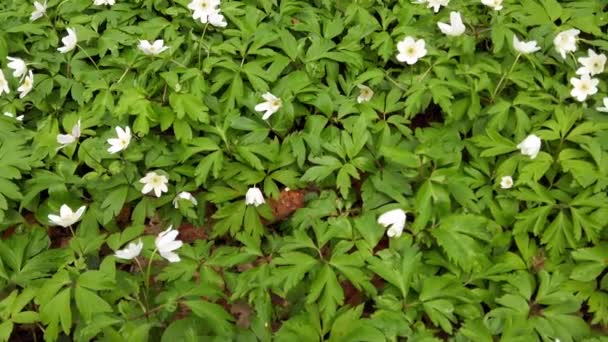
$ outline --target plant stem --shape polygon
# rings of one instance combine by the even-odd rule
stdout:
[[[201,54],[202,50],[203,40],[205,36],[209,23],[206,23],[202,34],[199,42],[198,61],[199,68],[202,68],[201,63]]]
[[[88,54],[84,48],[83,48],[78,44],[75,45],[86,55],[86,56],[92,63],[99,72],[99,69],[97,65],[90,55]]]
[[[75,237],[75,233],[71,225],[68,226],[68,227],[72,235],[72,237]]]
[[[423,74],[419,77],[418,82],[422,82],[435,65],[435,63],[432,63]]]
[[[503,74],[498,84],[493,93],[491,98],[493,103],[496,96],[499,94],[502,89],[503,83],[508,76],[509,75],[510,75],[516,65],[518,61],[521,56],[520,52],[516,57],[513,63],[507,73]]]
[[[150,285],[149,278],[150,280],[151,267],[154,257],[156,254],[158,250],[155,248],[152,253],[149,259],[147,269],[144,280],[145,290],[146,293],[145,296],[146,299],[149,298],[149,291]]]
[[[388,75],[388,72],[385,76],[386,78],[398,88],[404,91],[406,91],[408,90],[406,86],[400,84],[395,80]]]
[[[117,84],[119,84],[127,74],[130,69],[130,65],[129,67],[127,67],[119,79],[116,83]]]
[[[144,313],[147,313],[148,311],[148,307],[149,303],[147,290],[144,292],[143,293],[145,305],[143,305]],[[143,272],[144,269],[143,268],[136,256],[134,259],[133,259],[138,266],[140,272]]]

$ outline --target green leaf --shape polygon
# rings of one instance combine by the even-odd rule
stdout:
[[[443,219],[438,228],[434,229],[431,233],[445,252],[447,256],[463,269],[468,272],[472,270],[479,269],[486,260],[486,253],[484,253],[484,246],[491,238],[490,232],[486,228],[487,222],[485,218],[479,216],[467,215],[452,215]]]
[[[106,312],[112,312],[112,307],[103,299],[94,292],[85,288],[81,286],[77,286],[75,289],[74,296],[76,304],[80,312],[84,318],[88,320],[92,319],[95,314]]]
[[[318,301],[322,314],[326,317],[331,317],[336,311],[339,305],[342,305],[344,301],[344,294],[341,286],[337,279],[336,275],[329,265],[323,265],[316,278],[312,282],[310,286],[310,291],[307,297],[307,303],[310,304]]]
[[[183,93],[171,93],[169,96],[169,102],[172,108],[176,113],[178,119],[183,119],[186,115],[192,120],[200,122],[205,123],[209,122],[208,109],[205,105],[201,99],[191,94]]]
[[[56,325],[61,324],[62,330],[65,334],[69,334],[72,328],[72,314],[70,302],[71,300],[71,288],[66,288],[57,293],[49,302],[41,306],[40,311],[40,317],[42,322],[49,325]]]
[[[476,144],[476,145],[485,149],[481,154],[482,157],[489,157],[507,153],[511,152],[516,150],[516,144],[509,140],[503,137],[495,131],[489,130],[487,132],[487,136],[478,135],[470,139]]]
[[[1,323],[0,324],[0,341],[4,342],[8,342],[10,340],[11,334],[13,330],[14,325],[12,321],[8,320]]]
[[[206,323],[207,327],[215,332],[220,336],[228,337],[233,334],[233,327],[231,323],[233,321],[233,317],[225,311],[223,307],[217,304],[202,300],[190,300],[184,302],[192,311],[195,315],[203,319]]]

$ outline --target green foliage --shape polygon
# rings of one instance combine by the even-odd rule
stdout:
[[[198,1],[179,0],[65,0],[48,0],[45,14],[32,19],[33,1],[0,0],[0,83],[0,135],[0,341],[32,339],[50,341],[512,341],[604,341],[608,325],[608,121],[602,108],[608,106],[604,70],[590,76],[598,80],[597,90],[579,102],[571,91],[588,50],[606,54],[608,21],[604,2],[595,0],[555,0],[503,1],[500,11],[476,1],[452,1],[434,11],[432,1],[388,0],[224,0],[215,7],[227,25],[192,11]],[[405,36],[425,41],[426,53],[411,65],[399,60]],[[553,39],[567,29],[579,29],[575,50],[561,56]],[[457,37],[443,34],[436,23],[448,23],[451,10],[460,12],[466,31]],[[22,59],[33,74],[33,89],[23,92],[26,81],[7,57]],[[525,152],[521,145],[531,133],[542,139],[538,155]],[[513,44],[513,37],[538,43],[539,51],[522,54]],[[167,50],[151,54],[140,41],[162,40]],[[77,44],[63,54],[57,49],[69,44],[68,29],[76,31]],[[66,208],[84,213],[67,223]],[[171,225],[182,245],[168,238]],[[404,226],[397,222],[402,210],[407,214]],[[119,139],[128,126],[129,141]],[[153,176],[168,188],[146,180]]]

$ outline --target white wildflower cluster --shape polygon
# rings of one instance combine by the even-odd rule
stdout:
[[[20,93],[18,98],[23,98],[30,93],[33,88],[34,82],[34,78],[33,71],[29,69],[26,63],[23,59],[8,56],[7,59],[8,60],[7,67],[13,71],[12,76],[19,81],[19,86],[16,90]],[[5,76],[3,71],[0,68],[0,96],[4,93],[9,94],[10,92],[10,88],[9,83]]]
[[[204,24],[210,24],[217,27],[223,27],[227,26],[227,23],[219,8],[220,4],[220,0],[193,0],[188,4],[188,8],[193,11],[193,19],[198,20]]]

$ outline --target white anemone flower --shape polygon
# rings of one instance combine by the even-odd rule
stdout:
[[[434,13],[437,13],[443,5],[444,7],[449,5],[449,0],[426,0],[423,2],[420,3],[426,3],[428,8],[433,8]]]
[[[425,42],[423,39],[415,40],[412,36],[407,36],[401,41],[397,43],[398,53],[396,57],[398,61],[407,63],[408,65],[412,65],[416,63],[418,59],[424,57],[427,53],[425,46]]]
[[[19,98],[23,98],[33,89],[34,81],[34,76],[32,70],[29,70],[28,74],[23,78],[23,80],[17,90],[18,91],[20,92]]]
[[[503,0],[481,0],[481,3],[497,11],[499,11],[503,9]]]
[[[140,238],[137,242],[132,242],[128,244],[128,246],[120,250],[117,250],[114,255],[118,258],[128,260],[134,259],[136,257],[140,255],[141,251],[143,248],[143,243]]]
[[[9,85],[6,79],[2,70],[0,68],[0,95],[2,95],[4,93],[10,94],[10,91]]]
[[[360,84],[356,86],[360,89],[360,92],[357,98],[357,102],[360,103],[368,102],[373,98],[374,94],[373,90],[370,87]]]
[[[449,36],[460,36],[465,32],[466,28],[462,20],[460,12],[456,12],[452,11],[454,12],[450,12],[450,25],[442,22],[438,22],[437,24],[441,32]]]
[[[13,70],[13,77],[17,78],[21,78],[25,76],[26,75],[28,71],[26,63],[21,59],[8,56],[7,58],[10,62],[6,65]]]
[[[394,209],[389,211],[388,211],[379,216],[377,222],[381,225],[385,227],[390,227],[387,231],[387,235],[389,238],[396,237],[401,237],[402,233],[405,226],[406,218],[406,213],[401,209]]]
[[[23,121],[24,117],[24,115],[21,115],[17,116],[13,113],[9,112],[4,112],[3,115],[9,117],[16,119],[18,121]]]
[[[566,54],[570,52],[575,52],[577,48],[576,43],[578,36],[581,32],[577,29],[570,29],[561,32],[557,34],[553,41],[555,48],[564,60],[566,58]]]
[[[71,28],[67,28],[68,35],[62,38],[62,42],[64,46],[57,49],[60,53],[66,53],[73,50],[76,47],[77,43],[77,37],[75,29]]]
[[[179,201],[181,200],[185,200],[191,202],[195,207],[198,203],[195,197],[189,192],[180,192],[172,201],[173,204],[176,209],[180,208],[179,207]]]
[[[71,134],[58,134],[56,139],[58,143],[62,145],[60,148],[73,143],[77,141],[80,138],[81,134],[81,122],[79,119],[76,124],[72,127]]]
[[[542,49],[538,46],[536,41],[534,40],[526,42],[524,41],[520,41],[516,35],[514,35],[513,38],[513,46],[515,50],[522,54],[528,54],[536,52]]]
[[[502,189],[511,189],[514,183],[512,177],[513,176],[505,176],[501,178],[501,180],[500,185]]]
[[[246,205],[252,205],[256,206],[256,207],[265,203],[265,200],[263,195],[260,189],[256,187],[253,187],[249,188],[246,194],[246,200],[245,198]]]
[[[541,144],[541,140],[537,135],[532,134],[529,135],[521,142],[516,146],[522,154],[530,157],[530,159],[535,159],[540,152]]]
[[[581,102],[585,101],[588,96],[593,95],[597,93],[598,89],[599,80],[595,78],[591,78],[588,73],[580,77],[580,79],[574,78],[576,77],[571,78],[570,82],[573,86],[573,89],[571,91],[571,96],[577,99],[577,101]]]
[[[221,13],[219,8],[220,4],[220,0],[192,0],[187,7],[193,11],[193,19],[199,21],[204,24],[210,24],[216,27],[223,27],[227,26],[227,22],[226,22],[224,17]]]
[[[98,5],[99,6],[103,5],[107,5],[111,6],[115,4],[115,0],[94,0],[94,5]]]
[[[170,48],[164,45],[164,41],[161,39],[159,40],[155,40],[155,41],[151,43],[148,41],[144,40],[140,40],[139,43],[138,47],[144,54],[149,55],[155,56],[158,55],[168,49]]]
[[[115,130],[117,134],[117,138],[111,138],[106,141],[111,145],[107,151],[112,154],[119,152],[126,149],[129,145],[131,140],[131,129],[127,126],[123,129],[117,126]]]
[[[265,112],[262,118],[263,120],[267,120],[282,107],[282,103],[281,99],[269,92],[268,92],[261,95],[265,101],[256,105],[254,109],[259,112]]]
[[[74,212],[72,210],[68,205],[64,204],[60,207],[60,211],[59,215],[55,215],[49,214],[48,218],[52,224],[64,227],[68,227],[79,221],[83,214],[86,208],[85,206],[82,206]]]
[[[604,97],[603,100],[603,107],[597,107],[596,110],[600,112],[604,112],[608,113],[608,97]]]
[[[173,251],[178,250],[184,243],[180,240],[176,240],[176,238],[179,233],[177,230],[172,229],[172,226],[169,226],[166,230],[162,232],[156,237],[155,241],[155,245],[160,255],[171,263],[178,262],[181,260],[178,254]]]
[[[157,174],[157,173],[152,171],[147,173],[146,176],[140,179],[140,183],[143,183],[144,185],[141,191],[144,195],[154,190],[155,197],[161,197],[162,193],[168,191],[168,179],[166,176]]]
[[[607,59],[606,55],[602,53],[600,54],[594,53],[596,52],[590,49],[588,51],[588,57],[582,57],[578,58],[579,63],[583,66],[579,68],[576,72],[577,74],[582,75],[588,74],[592,76],[602,73],[604,70]]]
[[[43,3],[36,1],[34,3],[34,10],[31,14],[30,19],[30,21],[34,21],[42,17],[46,14],[47,5],[46,1]]]

